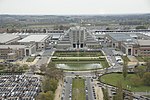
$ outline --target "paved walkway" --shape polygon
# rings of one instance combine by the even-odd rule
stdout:
[[[103,93],[101,87],[100,88],[97,84],[98,81],[94,81],[94,84],[96,85],[94,85],[96,96],[97,99],[95,100],[103,100]]]
[[[129,58],[130,62],[138,62],[137,58],[134,56],[126,56]]]
[[[58,84],[58,86],[55,92],[55,96],[54,100],[61,100],[61,96],[63,87],[63,83],[61,79]]]

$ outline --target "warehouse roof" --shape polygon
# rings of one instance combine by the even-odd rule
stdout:
[[[130,35],[123,33],[111,33],[108,35],[114,39],[114,40],[119,41],[133,41],[133,39]]]
[[[21,48],[25,48],[27,46],[23,45],[0,45],[0,49],[8,49],[9,48],[14,49]]]
[[[19,38],[19,36],[10,34],[0,34],[0,43],[4,43],[8,42],[17,38]]]
[[[138,44],[141,46],[150,46],[150,40],[138,40]]]
[[[33,41],[38,42],[42,42],[49,37],[47,36],[49,35],[30,35],[28,36],[23,39],[18,41],[19,42],[29,42]]]

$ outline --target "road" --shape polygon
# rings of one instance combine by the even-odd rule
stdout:
[[[85,84],[86,89],[87,87],[86,97],[86,99],[88,95],[88,99],[85,100],[94,100],[94,98],[92,88],[93,85],[91,81],[91,78],[87,77],[84,79],[86,79]]]
[[[64,80],[64,84],[63,88],[64,86],[62,94],[62,99],[60,100],[71,100],[72,96],[72,78],[70,77],[65,77]]]
[[[51,56],[54,52],[54,50],[50,49],[52,50],[45,50],[41,55],[40,57],[39,55],[39,59],[38,62],[34,65],[38,68],[41,68],[39,67],[43,64],[47,64],[47,63]]]

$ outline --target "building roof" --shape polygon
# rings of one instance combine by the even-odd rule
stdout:
[[[21,48],[25,48],[27,46],[23,45],[0,45],[0,49],[5,49],[9,48],[14,49]]]
[[[18,41],[19,42],[32,42],[30,41],[38,42],[42,42],[49,37],[47,36],[49,35],[30,35],[28,36],[23,39]]]
[[[150,40],[138,40],[138,44],[141,46],[150,46]]]
[[[123,33],[111,33],[108,35],[114,39],[114,40],[119,41],[133,41],[133,39],[130,35]]]
[[[10,34],[0,34],[0,43],[5,43],[17,38],[19,38],[19,36]]]

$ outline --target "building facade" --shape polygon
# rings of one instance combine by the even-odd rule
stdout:
[[[35,53],[36,52],[36,48],[35,45],[27,45],[29,46],[21,45],[0,45],[0,59],[3,59],[9,61],[14,61],[18,59],[20,59],[26,56],[28,56]]]
[[[61,37],[58,42],[56,46],[57,49],[80,49],[97,48],[97,49],[101,47],[100,46],[98,42],[94,36],[95,35],[92,35],[85,27],[81,27],[77,26],[76,27],[72,27],[62,36]]]

